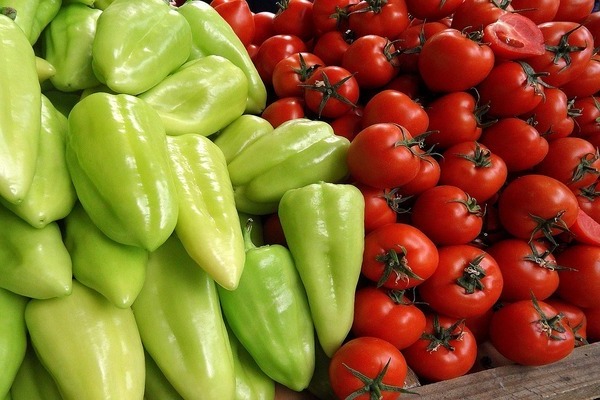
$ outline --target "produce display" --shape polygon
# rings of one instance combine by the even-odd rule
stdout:
[[[441,382],[500,365],[540,366],[562,361],[578,348],[600,340],[600,99],[600,12],[593,0],[284,0],[277,2],[238,0],[0,0],[1,105],[0,129],[0,400],[333,399],[397,399],[417,385]]]

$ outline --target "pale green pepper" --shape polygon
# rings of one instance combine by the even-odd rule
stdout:
[[[63,400],[53,378],[41,363],[30,341],[27,345],[25,357],[22,362],[12,384],[10,392],[13,400]]]
[[[24,314],[28,299],[5,289],[0,289],[0,313],[1,317],[0,326],[0,398],[3,398],[10,393],[10,388],[14,379],[25,356],[27,344],[27,335]]]
[[[24,33],[31,45],[35,44],[46,26],[51,22],[58,12],[62,4],[62,0],[0,0],[0,8],[7,7],[13,7],[16,11],[16,16],[15,21]]]
[[[223,153],[228,164],[247,147],[264,135],[271,133],[274,129],[270,122],[262,117],[250,114],[243,114],[211,137]]]

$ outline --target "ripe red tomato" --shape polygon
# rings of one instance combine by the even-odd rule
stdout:
[[[501,157],[491,152],[486,146],[475,141],[467,141],[453,145],[445,150],[442,154],[440,165],[440,176],[439,183],[445,185],[452,185],[460,188],[470,195],[480,204],[491,198],[498,193],[506,181],[508,172],[506,164]]]
[[[401,125],[410,133],[412,137],[416,137],[426,132],[429,124],[429,118],[427,113],[424,109],[421,104],[414,100],[404,93],[396,90],[386,89],[377,92],[364,104],[362,123],[363,128],[380,123],[393,123]]]
[[[483,33],[483,41],[489,44],[497,60],[511,60],[520,59],[532,56],[542,55],[545,51],[544,38],[543,34],[537,24],[527,17],[516,13],[507,13],[500,16],[497,21],[491,23],[484,28]]]
[[[261,114],[261,117],[270,122],[273,127],[276,127],[289,120],[305,117],[305,106],[303,98],[299,97],[283,97],[269,103],[265,108]]]
[[[431,21],[436,21],[449,16],[454,13],[457,8],[462,4],[464,0],[405,0],[409,13],[416,18]]]
[[[584,71],[575,78],[561,86],[561,89],[569,99],[580,98],[594,95],[600,91],[600,57],[597,53],[592,55],[591,59],[588,62]],[[569,108],[576,114],[577,110],[572,107]]]
[[[557,11],[561,0],[512,0],[510,4],[516,12],[531,19],[534,23],[539,24],[554,20]]]
[[[348,28],[355,33],[357,37],[373,34],[388,38],[393,41],[401,33],[409,26],[410,22],[409,16],[405,0],[388,0],[384,2],[375,0],[362,0],[349,6],[348,21]]]
[[[457,318],[467,318],[482,315],[492,308],[499,298],[503,288],[503,276],[497,262],[490,254],[479,248],[472,245],[456,245],[442,246],[438,248],[439,262],[434,274],[417,287],[420,298],[424,301],[437,313]]]
[[[329,120],[329,123],[333,129],[335,134],[341,136],[345,137],[349,140],[352,141],[362,128],[362,123],[363,107],[359,106],[344,114],[334,119]]]
[[[563,90],[553,87],[549,87],[544,89],[544,100],[530,112],[522,115],[521,117],[527,120],[529,124],[533,125],[543,137],[550,141],[559,138],[569,136],[573,131],[575,123],[573,117],[575,112],[572,108],[572,103]]]
[[[579,307],[556,297],[552,297],[544,301],[555,309],[564,316],[564,319],[573,332],[575,339],[575,345],[576,347],[587,344],[587,318],[582,308]]]
[[[575,191],[579,205],[580,209],[588,215],[598,223],[600,223],[600,191],[597,185],[600,185],[600,181],[597,181],[587,187],[582,187]]]
[[[325,65],[341,65],[343,56],[351,44],[354,40],[354,37],[352,33],[348,31],[344,32],[335,30],[326,32],[315,38],[312,50],[312,52],[324,61]]]
[[[397,291],[374,287],[369,285],[356,290],[352,333],[356,336],[366,336],[377,337],[391,343],[400,350],[410,346],[418,340],[426,324],[425,314],[409,299],[404,291]]]
[[[372,231],[365,236],[365,248],[363,256],[362,271],[363,275],[372,282],[377,282],[378,287],[401,290],[406,289],[420,285],[434,273],[438,263],[438,251],[435,245],[423,232],[411,225],[402,223],[394,223],[384,225]]]
[[[497,262],[504,278],[504,282],[500,300],[507,302],[530,299],[532,292],[537,299],[544,300],[550,297],[556,290],[559,283],[558,266],[554,255],[546,245],[540,242],[534,241],[530,243],[523,239],[505,238],[491,244],[486,250]]]
[[[505,357],[518,364],[536,366],[549,364],[562,359],[572,352],[575,344],[574,336],[572,331],[561,317],[557,317],[558,311],[553,307],[541,301],[531,299],[522,300],[507,304],[493,314],[490,325],[490,340],[494,347]]]
[[[488,45],[477,40],[456,29],[449,28],[432,35],[423,45],[418,60],[418,69],[426,86],[433,92],[444,92],[465,91],[477,85],[485,79],[493,68],[495,60],[494,53]]]
[[[403,387],[407,372],[407,367],[405,359],[402,353],[390,343],[382,339],[364,336],[355,338],[343,344],[332,356],[328,369],[328,375],[332,390],[338,398],[345,399],[354,394],[365,393],[361,396],[366,399],[371,398],[376,392],[381,400],[396,400]],[[370,381],[365,383],[363,376]]]
[[[273,27],[273,20],[275,16],[274,12],[266,11],[261,11],[263,12],[254,13],[253,17],[255,25],[255,33],[253,38],[252,43],[258,47],[268,38],[276,34],[275,33]]]
[[[597,10],[587,15],[587,16],[582,23],[591,32],[594,39],[595,47],[600,41],[600,11]]]
[[[398,72],[396,55],[397,51],[394,42],[384,37],[377,35],[366,35],[357,38],[345,51],[342,57],[341,66],[354,74],[359,86],[366,89],[379,88],[390,82],[395,77]]]
[[[509,1],[472,0],[465,0],[454,12],[451,23],[451,27],[458,30],[469,32],[483,30],[487,25],[496,21],[503,15],[515,10]]]
[[[580,208],[578,214],[577,218],[570,228],[570,232],[567,239],[571,239],[570,242],[600,246],[600,224]]]
[[[574,117],[575,125],[572,135],[580,137],[587,137],[595,134],[600,133],[600,103],[595,96],[591,96],[587,97],[583,97],[574,99],[573,104],[573,108],[579,111],[579,115]]]
[[[577,306],[584,308],[593,308],[600,307],[600,246],[587,245],[583,244],[572,244],[556,255],[557,264],[574,270],[569,270],[559,271],[559,285],[557,292],[559,297]]]
[[[364,198],[365,204],[365,232],[369,232],[379,227],[387,224],[396,222],[398,213],[409,212],[402,204],[409,198],[400,194],[397,189],[380,189],[358,183],[354,185],[361,191]]]
[[[420,339],[412,345],[402,351],[409,367],[423,380],[429,382],[443,381],[465,375],[474,365],[477,354],[477,343],[472,333],[462,320],[435,314],[426,314],[427,324]]]
[[[270,86],[272,82],[273,71],[277,63],[290,55],[308,51],[305,42],[296,36],[290,35],[274,35],[264,40],[259,47],[253,59],[254,64],[259,74],[265,85]]]
[[[584,308],[583,310],[586,316],[587,324],[586,335],[587,333],[587,338],[590,343],[600,341],[600,307],[596,307],[594,308]]]
[[[307,108],[316,114],[318,118],[324,117],[329,118],[336,118],[356,107],[359,99],[360,92],[360,88],[356,79],[351,72],[339,66],[331,65],[318,68],[307,80],[304,86],[305,90],[304,97]]]
[[[276,34],[287,34],[296,36],[305,41],[312,39],[314,35],[313,8],[313,3],[309,0],[279,0],[277,3],[278,7],[273,22],[273,28]]]
[[[500,194],[498,201],[499,218],[504,228],[515,237],[527,240],[535,239],[544,237],[555,244],[554,236],[568,229],[574,222],[577,217],[579,207],[575,195],[566,185],[554,178],[538,174],[524,174],[509,182]]]
[[[277,63],[273,69],[272,78],[272,86],[278,98],[289,97],[304,97],[304,87],[302,86],[315,71],[320,67],[324,66],[324,62],[317,56],[313,53],[307,52],[300,52],[289,55]]]
[[[227,1],[217,5],[212,6],[231,27],[245,47],[252,43],[255,33],[255,26],[253,14],[246,0],[236,0],[234,1]]]
[[[433,21],[413,24],[403,31],[398,37],[396,41],[396,46],[401,50],[396,57],[399,71],[402,73],[418,73],[418,59],[420,51],[424,43],[434,34],[448,28],[443,22]]]
[[[347,161],[350,175],[358,182],[382,189],[399,187],[415,178],[420,168],[420,159],[424,154],[419,140],[414,139],[408,130],[401,126],[393,123],[377,123],[362,129],[351,142],[347,154]]]
[[[416,177],[398,188],[399,191],[402,195],[411,197],[422,193],[427,190],[436,186],[439,182],[441,171],[440,165],[436,158],[431,155],[425,155],[420,158],[420,167]]]
[[[458,187],[450,185],[438,185],[419,194],[412,207],[411,220],[413,225],[423,232],[437,245],[447,245],[466,244],[474,240],[482,231],[484,211],[477,202],[463,190]]]
[[[333,31],[346,31],[348,22],[347,19],[347,13],[349,5],[357,3],[359,0],[313,0],[313,24],[315,31],[315,36],[319,37],[328,32]]]
[[[594,7],[595,1],[593,0],[561,0],[556,14],[554,20],[557,21],[565,21],[576,22],[578,23],[584,20],[592,11]]]

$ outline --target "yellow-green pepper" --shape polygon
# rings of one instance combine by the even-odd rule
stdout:
[[[25,356],[27,344],[27,335],[24,314],[28,299],[5,289],[0,288],[0,313],[1,317],[0,330],[0,399],[8,395],[13,381]]]

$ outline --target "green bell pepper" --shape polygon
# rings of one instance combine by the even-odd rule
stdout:
[[[269,121],[259,116],[248,114],[243,114],[218,132],[211,138],[223,153],[228,164],[241,152],[259,138],[272,132],[274,128]]]
[[[3,398],[8,395],[13,381],[25,356],[27,345],[27,335],[24,314],[28,299],[24,297],[5,289],[0,288],[0,314],[2,318],[0,325],[0,398]]]
[[[105,10],[114,0],[95,0],[94,3],[94,7],[101,10]]]
[[[108,238],[91,220],[81,205],[78,203],[64,221],[64,242],[72,260],[73,275],[80,282],[104,295],[111,303],[120,308],[130,307],[142,288],[144,282],[148,257],[148,251],[140,247],[125,245]]]
[[[246,250],[246,262],[238,287],[234,290],[218,288],[223,314],[231,330],[244,348],[250,353],[258,365],[269,377],[293,390],[300,391],[307,387],[313,374],[315,362],[315,347],[314,328],[306,294],[290,253],[283,245],[267,245],[256,247],[251,240],[250,225],[244,231]]]
[[[244,113],[248,83],[243,71],[225,58],[218,56],[209,56],[188,62],[172,74],[168,76],[155,86],[138,96],[157,110],[162,119],[167,135],[179,135],[191,133],[207,136],[211,135],[226,126]]]
[[[221,310],[215,281],[191,259],[174,233],[160,248],[150,253],[145,284],[132,306],[144,346],[171,384],[184,399],[215,399],[226,400],[235,398],[235,378],[232,353],[225,324]]]
[[[245,254],[243,238],[232,187],[224,157],[220,149],[208,138],[195,134],[167,137],[168,150],[179,198],[179,214],[175,231],[190,257],[218,284],[228,289],[233,289],[237,286],[244,267]]]
[[[66,163],[65,156],[65,143],[68,126],[66,117],[57,110],[46,96],[42,95],[40,145],[38,153],[36,170],[29,190],[20,203],[14,204],[0,198],[1,202],[9,209],[36,228],[41,228],[54,221],[62,219],[69,213],[76,201],[76,195]]]
[[[155,250],[171,235],[177,222],[178,206],[177,191],[171,170],[164,128],[157,112],[144,101],[134,96],[122,94],[116,95],[98,92],[84,98],[73,107],[68,119],[69,125],[66,150],[66,160],[79,200],[94,223],[110,238],[120,243],[142,247],[150,251]]]
[[[63,398],[67,400],[115,400],[142,399],[144,390],[145,369],[144,352],[134,317],[131,308],[118,308],[97,292],[73,279],[71,295],[58,298],[28,301],[25,311],[25,320],[32,344],[42,363],[53,377]]]
[[[16,11],[15,23],[20,27],[31,45],[35,44],[46,26],[51,22],[58,12],[62,4],[62,0],[0,0],[0,8],[7,7],[13,7]]]
[[[354,307],[354,295],[360,274],[364,244],[364,199],[360,191],[354,185],[319,182],[286,192],[279,205],[278,213],[287,243],[307,293],[313,320],[318,339],[326,355],[330,357],[340,347],[350,330],[353,321]]]
[[[31,45],[22,29],[8,16],[0,14],[0,60],[0,77],[1,81],[0,104],[2,108],[0,114],[0,157],[2,164],[0,171],[0,196],[12,203],[18,203],[22,201],[31,185],[36,168],[40,137],[41,121],[41,89],[38,77],[35,54]]]
[[[72,265],[70,256],[64,245],[58,223],[53,221],[42,228],[35,228],[2,205],[0,205],[0,267],[0,287],[10,290],[23,296],[40,299],[64,296],[71,292]]]
[[[192,38],[191,29],[185,18],[164,0],[115,0],[105,9],[97,20],[96,31],[92,47],[92,67],[98,79],[116,92],[136,95],[146,91],[157,84],[187,61],[191,52]]]
[[[35,57],[36,65],[36,69],[40,85],[47,81],[49,79],[56,74],[56,70],[54,66],[49,62],[45,59],[38,56]]]
[[[276,128],[269,134],[261,136],[249,145],[230,161],[228,167],[235,194],[237,210],[257,215],[264,215],[277,211],[278,204],[285,191],[321,181],[336,182],[343,180],[348,174],[346,159],[350,141],[342,136],[335,135],[331,126],[323,121],[300,118],[287,121]]]
[[[97,20],[103,11],[92,8],[80,3],[73,3],[62,7],[55,17],[44,31],[42,37],[45,59],[55,67],[56,73],[49,80],[56,89],[66,92],[72,92],[96,86],[100,84],[92,68],[92,45],[95,37]]]
[[[149,354],[145,351],[145,360],[146,372],[144,400],[183,400],[183,399],[166,378],[156,363]]]
[[[267,90],[253,62],[244,45],[226,20],[208,3],[199,0],[185,2],[177,11],[184,16],[191,28],[192,38],[192,45],[191,58],[199,58],[209,55],[218,55],[224,57],[240,68],[246,75],[248,83],[247,99],[244,113],[251,114],[259,114],[265,109],[267,98]]]
[[[31,343],[29,341],[24,359],[20,366],[12,384],[10,392],[13,400],[63,400],[54,379],[41,363]]]

